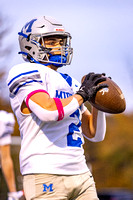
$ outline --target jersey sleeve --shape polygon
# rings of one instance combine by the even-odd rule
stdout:
[[[9,75],[7,81],[8,86],[10,95],[10,99],[11,98],[16,96],[19,100],[20,103],[22,103],[24,99],[27,95],[35,90],[45,89],[43,85],[43,81],[42,81],[40,73],[35,65],[30,63],[26,64],[25,63],[23,64],[17,65],[12,68],[9,73]]]

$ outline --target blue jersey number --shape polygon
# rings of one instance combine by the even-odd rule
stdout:
[[[81,126],[81,122],[79,118],[80,115],[79,110],[78,108],[74,113],[69,116],[72,117],[77,117],[79,120],[78,124],[71,123],[69,126],[69,134],[67,136],[67,144],[68,146],[77,147],[81,147],[82,143],[82,141],[80,137],[76,138],[78,139],[73,139],[73,134],[76,132],[80,132],[79,127]]]

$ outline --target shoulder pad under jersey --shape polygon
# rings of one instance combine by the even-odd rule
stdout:
[[[37,66],[39,64],[31,63],[23,63],[21,64],[15,65],[9,72],[8,79],[7,77],[7,82],[9,89],[10,93],[16,95],[20,89],[21,88],[32,83],[33,82],[37,82],[42,83],[41,77]]]

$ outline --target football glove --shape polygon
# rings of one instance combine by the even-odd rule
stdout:
[[[104,73],[100,74],[96,74],[92,72],[93,73],[90,73],[86,75],[84,81],[83,79],[83,83],[82,83],[80,88],[79,89],[76,93],[76,94],[80,94],[78,95],[82,96],[83,100],[83,102],[88,101],[90,101],[92,97],[93,98],[96,94],[98,90],[99,91],[100,89],[108,87],[108,85],[103,83],[102,85],[101,81],[102,82],[106,80],[105,74]],[[100,82],[101,84],[99,84]]]

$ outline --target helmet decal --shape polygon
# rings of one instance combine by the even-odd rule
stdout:
[[[58,28],[56,28],[55,31],[64,31],[64,29]]]
[[[38,19],[34,19],[30,21],[31,22],[26,23],[25,28],[27,33],[32,31],[32,27],[33,23]]]

